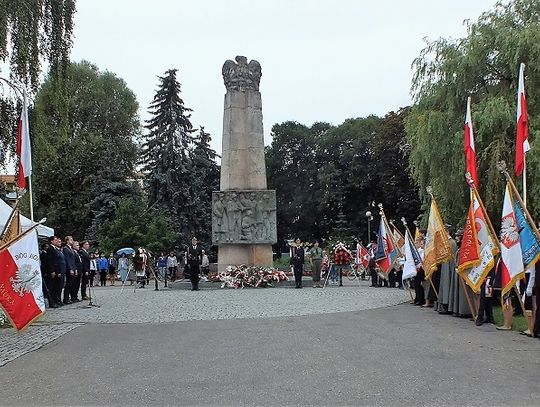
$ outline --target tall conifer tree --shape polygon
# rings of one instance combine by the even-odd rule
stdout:
[[[169,216],[173,223],[173,227],[181,243],[187,241],[189,235],[195,232],[193,216],[197,211],[197,207],[200,203],[192,185],[195,180],[195,175],[192,171],[193,167],[192,152],[195,147],[194,131],[190,119],[191,109],[187,108],[180,96],[181,86],[176,77],[177,69],[172,69],[165,72],[165,76],[159,77],[159,87],[149,108],[152,118],[146,121],[146,127],[148,131],[144,138],[142,161],[148,195],[148,202],[150,207],[163,209]]]

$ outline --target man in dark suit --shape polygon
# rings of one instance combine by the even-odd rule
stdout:
[[[51,281],[51,288],[50,286],[51,296],[54,300],[55,305],[59,306],[63,306],[61,295],[65,284],[66,268],[66,264],[64,256],[61,249],[61,239],[56,236],[51,236],[49,239],[50,246],[47,250],[47,270],[49,277],[49,281]]]
[[[72,246],[73,244],[73,236],[66,236],[64,240],[65,245],[62,250],[65,259],[66,267],[66,278],[63,299],[63,304],[71,304],[72,302],[70,299],[70,293],[76,277],[75,253]]]
[[[40,266],[42,277],[42,287],[44,295],[48,302],[48,306],[51,308],[57,308],[55,301],[51,294],[49,287],[51,287],[52,279],[50,278],[50,274],[48,270],[47,255],[47,251],[49,247],[49,243],[44,243],[41,245],[40,258]]]
[[[87,296],[86,291],[89,279],[90,271],[90,263],[91,257],[89,251],[90,246],[88,241],[83,241],[81,245],[81,249],[79,250],[79,254],[81,258],[82,265],[81,280],[81,296],[82,300],[89,300],[89,297]]]
[[[72,247],[74,254],[74,259],[76,271],[75,278],[73,279],[70,291],[70,298],[72,302],[79,302],[82,301],[78,299],[78,294],[80,287],[81,283],[82,267],[82,260],[79,254],[80,245],[78,241],[73,241]]]
[[[192,286],[192,291],[197,291],[199,290],[198,286],[199,278],[200,265],[202,261],[202,250],[198,243],[197,239],[193,236],[191,244],[188,248],[187,255],[187,263],[189,267],[190,279]]]

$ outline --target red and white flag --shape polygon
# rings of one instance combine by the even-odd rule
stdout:
[[[466,172],[470,173],[471,177],[474,182],[475,186],[478,188],[477,160],[476,155],[472,122],[471,112],[470,107],[470,103],[471,99],[470,96],[467,100],[467,105],[465,122],[464,131],[464,150],[466,162]]]
[[[0,304],[14,327],[18,330],[22,330],[38,317],[42,315],[45,310],[45,305],[43,296],[38,243],[36,229],[32,230],[24,234],[21,238],[0,251]]]
[[[29,132],[28,110],[27,108],[26,97],[24,97],[22,111],[18,125],[18,129],[16,151],[18,158],[18,171],[17,186],[20,188],[26,188],[26,177],[30,176],[32,171],[31,152],[31,146]]]
[[[357,264],[361,264],[364,269],[367,269],[369,264],[370,256],[370,255],[367,249],[360,243],[357,244],[356,257],[356,262]]]
[[[530,149],[530,145],[528,141],[528,124],[527,105],[525,93],[524,78],[525,63],[521,63],[520,67],[517,100],[517,119],[516,142],[515,172],[517,177],[523,173],[525,166],[525,155]]]
[[[523,260],[518,226],[512,203],[511,193],[507,183],[505,192],[502,215],[500,236],[501,270],[501,281],[502,297],[506,294],[524,274]]]

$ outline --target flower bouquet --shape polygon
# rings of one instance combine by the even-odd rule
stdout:
[[[273,287],[275,283],[282,281],[288,281],[287,275],[283,272],[270,267],[252,266],[241,265],[237,266],[229,266],[225,271],[218,273],[218,278],[222,283],[221,288],[229,287],[230,288],[237,288],[252,287],[256,288]]]

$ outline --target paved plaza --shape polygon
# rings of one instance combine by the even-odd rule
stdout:
[[[177,290],[128,289],[121,292],[119,287],[97,288],[95,295],[99,308],[86,308],[76,304],[47,312],[40,322],[18,336],[10,329],[0,330],[1,354],[29,346],[27,354],[18,354],[0,368],[2,388],[2,405],[406,405],[539,405],[540,385],[536,376],[540,358],[540,341],[529,339],[512,332],[498,332],[491,324],[477,328],[469,320],[439,315],[433,311],[408,305],[408,293],[398,289],[372,288],[347,281],[345,287],[297,290],[289,288],[191,291]]]

